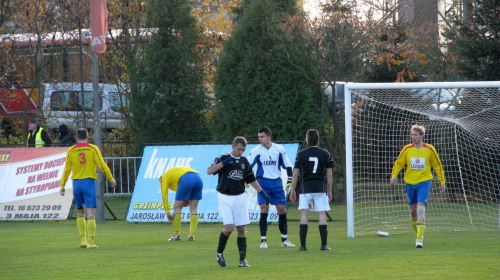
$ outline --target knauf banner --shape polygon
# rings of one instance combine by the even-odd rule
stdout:
[[[230,152],[232,148],[230,144],[224,145],[197,145],[175,146],[151,146],[145,148],[142,160],[127,216],[127,222],[168,222],[162,201],[161,189],[159,181],[160,176],[168,169],[178,166],[187,166],[199,172],[203,181],[203,198],[199,202],[198,206],[199,222],[222,222],[218,208],[217,193],[216,189],[219,175],[207,175],[206,170],[216,157],[220,154]],[[250,222],[258,222],[260,217],[260,208],[257,202],[257,193],[250,185],[246,190]],[[293,165],[300,144],[281,144],[285,149],[288,156]],[[278,215],[275,206],[270,206],[268,221],[277,223]],[[190,221],[189,207],[184,207],[182,211],[182,221]],[[169,191],[169,206],[172,212],[175,199],[175,192]],[[249,144],[243,156],[248,156],[249,152],[258,144]],[[287,178],[286,170],[282,168],[282,180],[285,187]]]

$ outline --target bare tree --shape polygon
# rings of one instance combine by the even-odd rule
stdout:
[[[287,57],[288,61],[309,80],[317,85],[317,96],[321,101],[321,112],[330,116],[330,122],[323,121],[320,128],[323,143],[334,157],[336,163],[342,168],[336,169],[335,177],[345,175],[345,155],[342,123],[343,113],[343,107],[336,104],[334,99],[329,103],[325,91],[327,87],[335,89],[337,81],[355,81],[359,78],[363,68],[363,62],[370,46],[370,32],[376,23],[368,19],[363,19],[357,15],[358,8],[354,3],[350,5],[342,5],[338,3],[330,3],[322,5],[322,12],[312,18],[305,13],[291,19],[285,24],[284,28],[290,30],[298,29],[298,32],[287,32],[288,36],[301,36],[303,40],[293,40],[293,38],[281,38],[283,55]],[[340,193],[335,180],[334,191],[337,200],[344,200]]]

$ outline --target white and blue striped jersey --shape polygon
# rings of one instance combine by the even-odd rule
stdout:
[[[272,142],[270,148],[265,148],[264,146],[260,145],[251,150],[250,154],[247,158],[252,168],[257,163],[257,170],[255,173],[256,178],[258,179],[262,177],[268,179],[274,179],[281,178],[281,168],[292,168],[293,166],[290,161],[283,146],[273,143]]]

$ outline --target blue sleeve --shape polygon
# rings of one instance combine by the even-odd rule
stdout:
[[[253,168],[255,164],[259,163],[260,166],[260,154],[259,154],[254,158],[253,159],[250,163],[250,166]]]

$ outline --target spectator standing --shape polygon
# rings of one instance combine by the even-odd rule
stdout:
[[[58,127],[59,135],[60,133],[59,137],[58,146],[65,147],[69,147],[75,145],[76,141],[74,136],[69,130],[67,126],[68,125],[62,124]]]
[[[52,141],[46,130],[45,130],[40,126],[39,125],[38,120],[35,118],[31,118],[29,121],[29,131],[26,144],[27,147],[50,147],[52,143]]]

